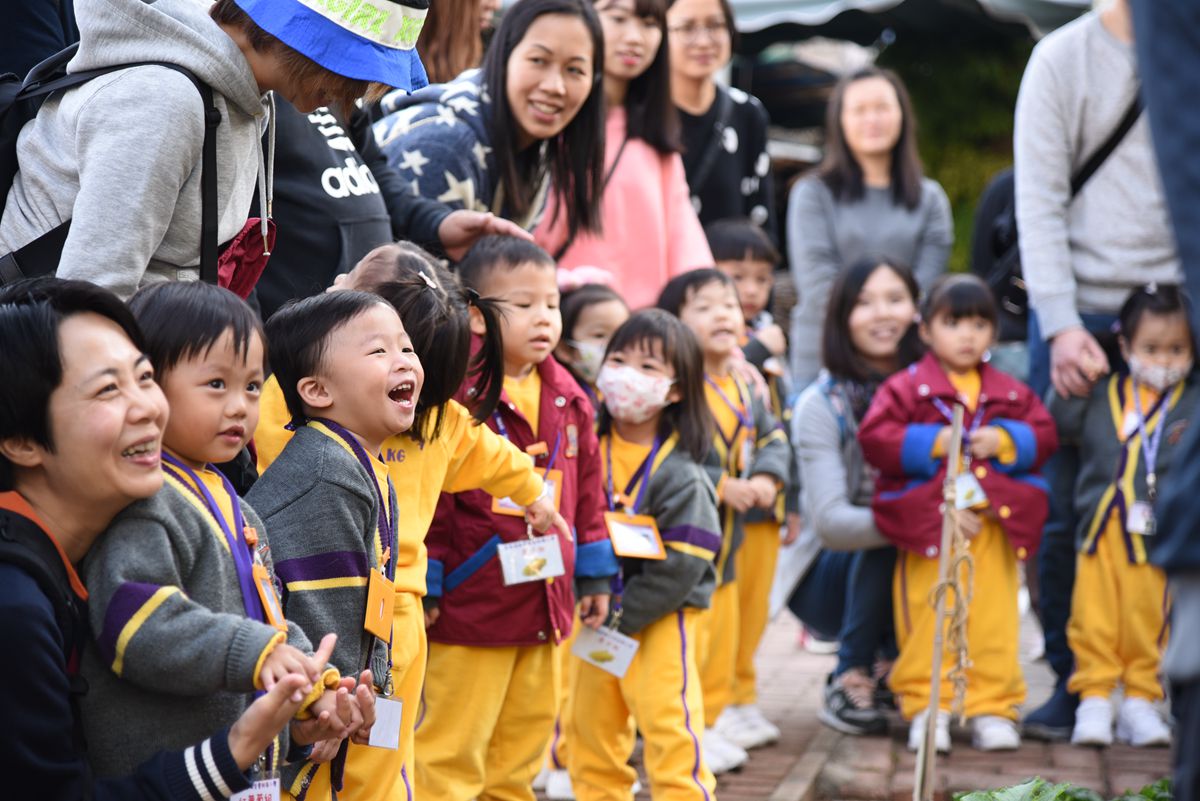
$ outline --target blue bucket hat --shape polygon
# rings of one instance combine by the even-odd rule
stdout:
[[[378,83],[412,92],[428,84],[428,79],[415,47],[428,10],[429,0],[235,0],[236,4],[262,29],[326,69],[344,77]]]

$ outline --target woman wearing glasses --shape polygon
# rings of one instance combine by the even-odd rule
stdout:
[[[714,75],[730,61],[736,30],[728,0],[675,0],[669,3],[667,18],[669,37],[672,97],[680,113],[682,126],[683,160],[693,203],[702,224],[730,217],[748,217],[777,239],[770,161],[766,151],[768,115],[758,99],[740,90],[718,86]]]

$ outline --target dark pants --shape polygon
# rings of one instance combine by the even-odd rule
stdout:
[[[1076,447],[1062,446],[1048,461],[1041,471],[1050,487],[1049,510],[1037,559],[1038,613],[1044,633],[1046,659],[1062,683],[1073,671],[1074,659],[1069,647],[1066,631],[1070,613],[1076,565],[1075,533],[1078,527],[1078,516],[1074,507],[1075,485],[1079,470],[1079,453]],[[1045,399],[1050,388],[1050,344],[1043,340],[1035,312],[1029,314],[1029,384],[1038,397]],[[1115,315],[1085,314],[1081,317],[1085,328],[1096,337],[1108,355],[1113,370],[1124,366],[1112,332]]]
[[[823,638],[840,640],[835,676],[851,668],[864,668],[869,674],[878,656],[894,660],[896,653],[892,597],[892,583],[896,554],[892,546],[856,552],[821,551],[788,601],[789,608],[809,630]]]

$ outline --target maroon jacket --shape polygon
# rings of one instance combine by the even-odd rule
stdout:
[[[515,542],[527,536],[525,519],[492,512],[493,497],[482,490],[442,495],[426,540],[429,558],[429,595],[440,602],[440,617],[427,633],[431,641],[453,644],[483,646],[535,645],[565,640],[572,631],[575,601],[573,581],[583,594],[607,593],[618,566],[604,522],[600,456],[591,402],[568,372],[550,356],[538,368],[541,379],[541,397],[538,416],[541,437],[535,437],[527,420],[505,394],[488,425],[498,432],[497,415],[511,442],[522,449],[542,441],[548,451],[534,459],[540,474],[554,457],[553,469],[564,473],[559,510],[574,533],[573,540],[558,536],[566,574],[559,578],[505,587],[496,548],[500,542]]]
[[[940,548],[942,520],[942,487],[946,473],[946,459],[930,456],[939,431],[950,423],[934,399],[951,410],[958,394],[932,354],[928,355],[890,378],[878,389],[858,434],[866,460],[880,470],[872,506],[876,525],[882,534],[898,546],[926,557],[936,557]],[[1048,510],[1047,485],[1036,471],[1058,447],[1056,428],[1046,409],[1026,385],[984,364],[980,366],[981,389],[978,403],[983,411],[980,425],[996,426],[1008,433],[1016,447],[1016,462],[1004,465],[994,458],[970,465],[1019,559],[1029,559],[1037,549]],[[968,411],[964,417],[964,438],[976,415]]]

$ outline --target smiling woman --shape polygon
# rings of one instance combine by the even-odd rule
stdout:
[[[587,0],[523,0],[508,11],[491,44],[481,71],[467,71],[449,84],[432,86],[413,94],[394,92],[383,99],[384,118],[375,125],[375,134],[388,159],[421,196],[445,203],[448,207],[491,211],[530,229],[539,221],[548,195],[552,193],[570,236],[579,231],[598,231],[603,161],[603,97],[597,89],[605,66],[600,22]]]

